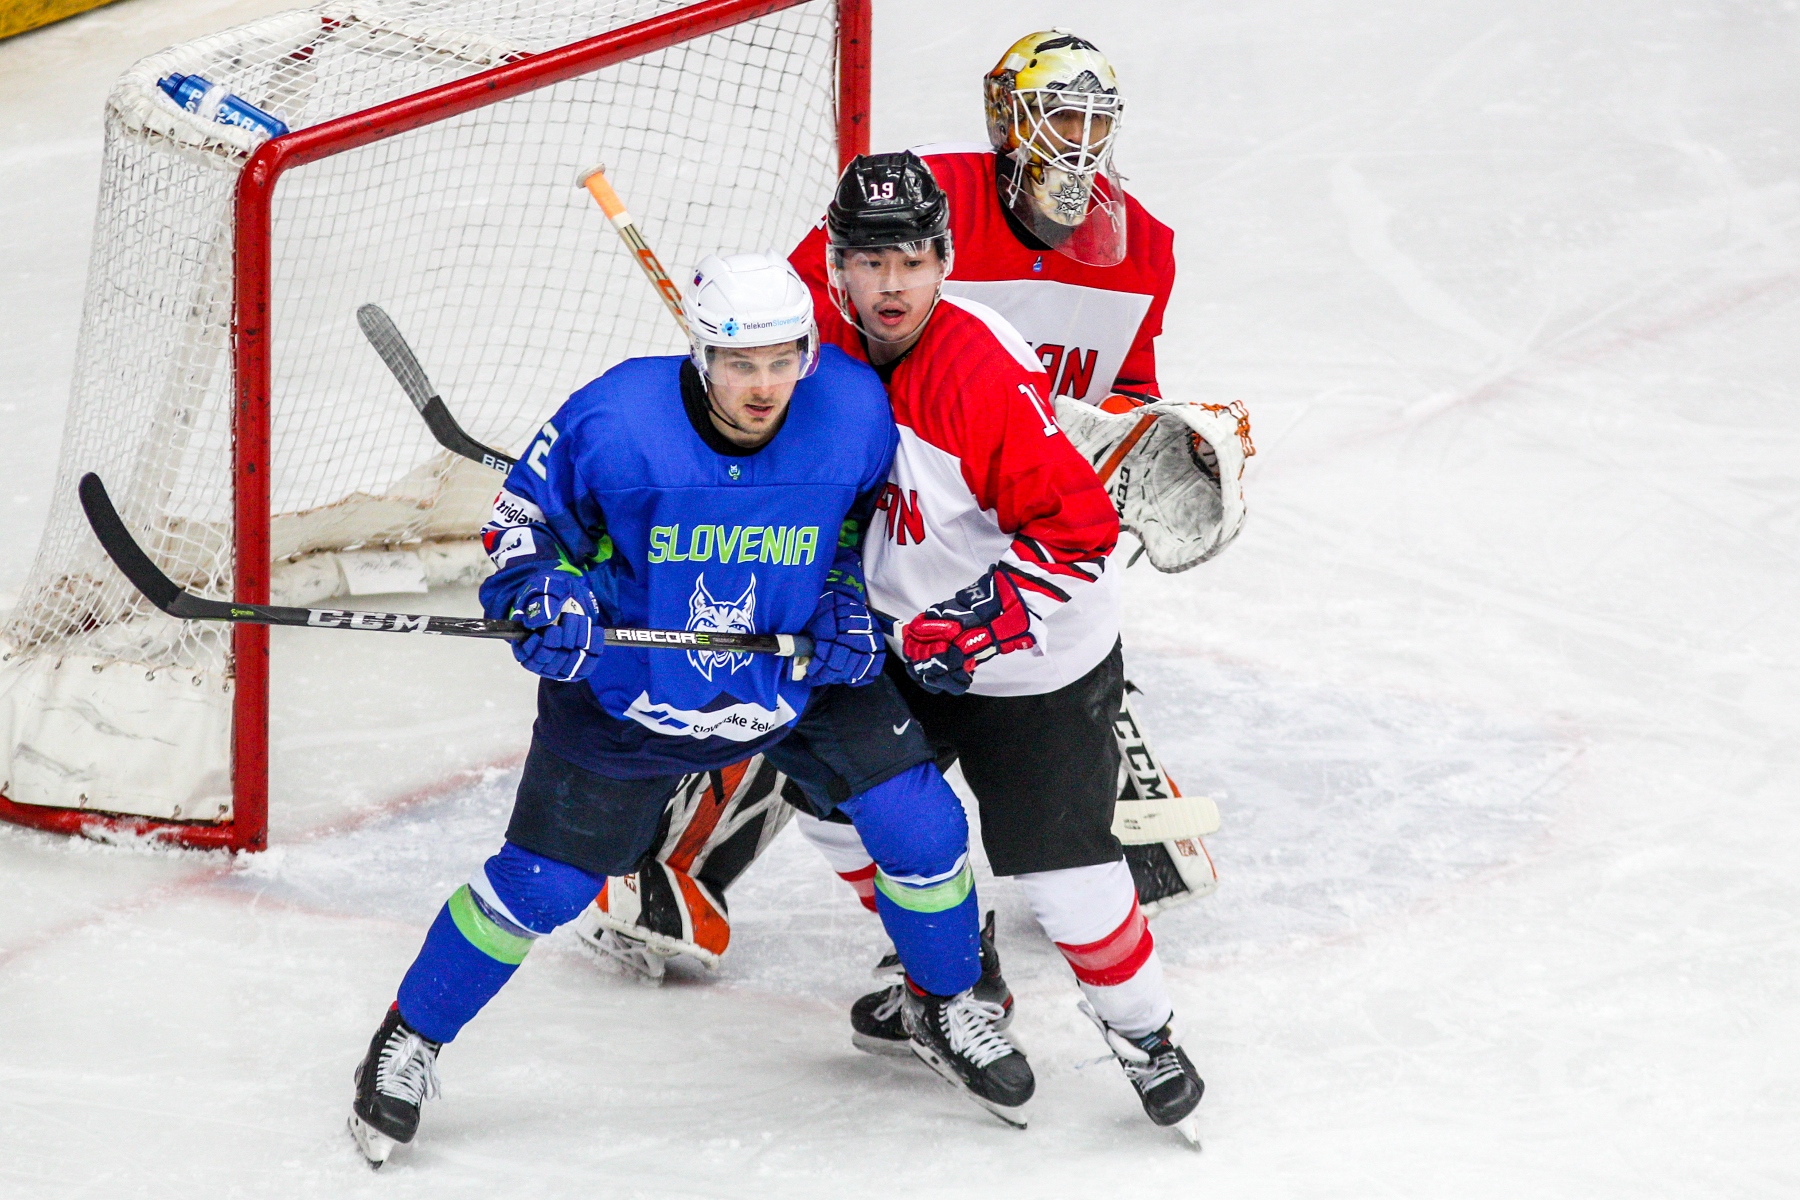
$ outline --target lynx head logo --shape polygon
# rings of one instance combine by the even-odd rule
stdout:
[[[686,628],[691,631],[754,633],[755,583],[754,573],[744,592],[734,600],[715,599],[708,590],[702,573],[698,578],[690,600],[690,615]],[[691,664],[711,682],[715,669],[729,668],[732,674],[751,661],[750,654],[719,651],[688,650],[687,656]]]

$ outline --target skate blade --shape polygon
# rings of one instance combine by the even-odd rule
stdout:
[[[1200,1152],[1202,1148],[1200,1137],[1197,1114],[1192,1114],[1171,1126],[1182,1136],[1195,1152]]]
[[[957,1091],[1010,1127],[1022,1130],[1027,1128],[1023,1107],[1009,1108],[994,1103],[971,1090],[958,1075],[933,1052],[916,1042],[908,1042],[914,1054],[934,1070],[940,1077]]]
[[[851,1039],[854,1047],[866,1053],[885,1057],[906,1058],[913,1057],[910,1040],[898,1041],[870,1036],[853,1030]]]
[[[366,1123],[353,1112],[347,1122],[348,1130],[368,1165],[373,1170],[381,1169],[398,1143]]]

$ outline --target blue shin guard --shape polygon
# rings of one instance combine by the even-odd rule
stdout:
[[[506,984],[536,939],[575,917],[595,896],[604,880],[579,869],[506,843],[440,910],[419,953],[403,979],[397,996],[402,1017],[409,1026],[431,1041],[448,1042]]]
[[[921,764],[841,804],[876,865],[876,908],[910,979],[922,990],[937,995],[954,995],[972,986],[980,978],[978,904],[967,856],[968,826],[960,803],[933,764]]]

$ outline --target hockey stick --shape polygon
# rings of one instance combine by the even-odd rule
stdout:
[[[430,382],[422,366],[388,314],[376,304],[368,303],[357,309],[357,319],[362,331],[423,418],[440,445],[449,450],[502,473],[510,471],[516,460],[475,440],[462,429]]]
[[[648,279],[685,336],[689,333],[678,290],[606,177],[604,165],[597,165],[578,175],[577,185],[586,189],[593,197],[631,251]]]
[[[98,541],[129,582],[162,611],[179,619],[516,640],[529,636],[530,631],[515,621],[409,613],[297,608],[207,600],[184,590],[159,569],[127,530],[98,475],[85,473],[78,486],[80,501]],[[610,628],[603,629],[606,645],[774,655],[796,659],[796,670],[814,655],[813,639],[804,634],[746,634],[706,631]]]

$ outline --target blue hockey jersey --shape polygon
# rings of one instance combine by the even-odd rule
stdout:
[[[548,569],[574,568],[586,575],[607,626],[800,633],[829,586],[864,598],[855,510],[871,505],[886,478],[898,438],[885,390],[873,370],[828,345],[814,374],[798,382],[780,432],[753,452],[732,446],[690,414],[700,381],[688,366],[689,404],[682,391],[685,356],[642,358],[625,361],[574,394],[550,420],[508,476],[483,535],[497,570],[480,591],[490,617],[507,617],[524,582]],[[536,737],[562,759],[614,778],[644,778],[713,768],[740,760],[783,737],[806,706],[811,684],[791,679],[791,661],[773,656],[609,646],[591,676],[577,683],[541,682]]]

